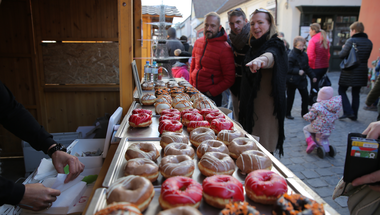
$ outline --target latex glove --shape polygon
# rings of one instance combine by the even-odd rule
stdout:
[[[380,170],[379,170],[372,173],[365,175],[354,180],[352,183],[353,186],[358,186],[363,184],[372,183],[380,181]],[[374,185],[376,186],[368,186],[372,189],[376,191],[380,192],[380,186],[378,185]]]
[[[52,161],[54,166],[58,173],[64,173],[64,167],[69,164],[69,173],[67,177],[64,182],[65,183],[66,183],[74,179],[79,176],[80,173],[83,172],[84,168],[84,164],[80,162],[78,158],[65,152],[61,151],[57,151],[52,154]]]
[[[23,197],[19,204],[20,207],[26,209],[30,210],[37,211],[43,210],[49,208],[52,204],[57,198],[57,196],[59,196],[61,192],[58,190],[46,187],[42,184],[40,183],[36,183],[34,184],[26,184],[25,187],[25,192]]]
[[[303,70],[299,70],[299,75],[302,76],[305,72]]]
[[[267,66],[268,62],[268,59],[265,57],[260,57],[253,59],[253,60],[246,64],[246,66],[250,68],[250,70],[252,73],[256,73],[257,71],[258,70],[262,68]]]

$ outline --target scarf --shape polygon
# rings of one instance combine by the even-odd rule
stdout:
[[[279,150],[279,156],[283,155],[283,142],[285,138],[284,133],[284,120],[286,108],[286,99],[285,95],[286,87],[286,77],[288,69],[288,58],[283,41],[278,38],[276,33],[268,41],[267,38],[270,32],[268,32],[258,39],[252,37],[250,41],[251,46],[245,58],[244,63],[245,64],[260,56],[266,52],[272,53],[274,57],[274,61],[272,81],[272,88],[271,95],[274,101],[274,110],[273,115],[275,115],[278,120],[279,129],[279,134],[276,150]],[[245,66],[241,83],[240,98],[240,104],[239,121],[247,133],[252,133],[252,128],[255,124],[255,118],[261,117],[254,114],[254,101],[257,96],[257,93],[260,88],[261,74],[261,70],[258,70],[257,73],[253,73]]]
[[[242,50],[247,43],[249,38],[250,29],[250,25],[248,22],[243,28],[240,34],[236,35],[232,30],[229,36],[232,43],[234,47],[238,50]]]

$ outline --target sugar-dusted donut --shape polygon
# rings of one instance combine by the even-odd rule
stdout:
[[[198,166],[201,173],[206,176],[221,175],[232,175],[235,170],[235,164],[231,157],[229,155],[219,152],[208,152],[203,155],[203,156],[199,162],[198,161]]]
[[[157,215],[202,215],[196,208],[189,206],[181,206],[177,207],[165,210],[158,213]]]
[[[205,98],[205,96],[203,94],[199,93],[192,95],[190,99],[190,101],[194,103],[195,100],[199,98]]]
[[[148,94],[143,95],[141,99],[141,103],[144,105],[145,105],[149,106],[154,104],[156,101],[156,96],[152,94],[146,93]]]
[[[162,134],[166,132],[171,132],[182,133],[182,125],[179,121],[175,120],[162,120],[159,122],[159,126],[158,129],[161,135]]]
[[[202,186],[197,182],[191,178],[178,176],[177,177],[167,178],[163,183],[161,187],[161,193],[159,199],[159,203],[162,209],[164,210],[172,208],[179,206],[190,206],[195,208],[199,207],[202,197]]]
[[[237,167],[239,168],[242,173],[247,174],[255,170],[262,169],[264,169],[271,170],[272,166],[272,162],[269,157],[262,152],[257,150],[249,150],[242,153],[241,153],[239,157],[237,158],[236,163]]]
[[[152,123],[152,116],[148,114],[144,113],[139,113],[141,114],[132,114],[129,118],[129,125],[132,127],[147,127],[151,125]]]
[[[169,103],[165,102],[159,102],[157,103],[156,101],[155,106],[156,113],[161,115],[161,113],[162,111],[167,109],[171,109],[171,105]]]
[[[177,95],[173,98],[182,99],[182,98],[189,101],[190,101],[190,96],[186,93],[181,93]]]
[[[244,134],[240,131],[236,129],[232,129],[234,130],[221,130],[218,134],[216,139],[221,141],[228,146],[233,139],[240,137],[244,137]]]
[[[158,97],[157,95],[156,103],[163,102],[169,103],[170,104],[172,103],[172,99],[170,95],[159,95]]]
[[[181,116],[182,118],[184,114],[189,113],[200,113],[200,111],[199,110],[194,108],[189,108],[191,109],[185,109],[182,111],[181,112]]]
[[[155,87],[153,88],[157,89],[160,88],[164,88],[166,86],[165,82],[158,80],[160,81],[156,81],[155,83]]]
[[[244,201],[244,191],[242,183],[235,178],[229,175],[213,175],[215,176],[208,177],[204,179],[202,184],[203,190],[203,195],[204,199],[208,204],[213,206],[217,208],[224,208],[228,203],[233,202],[237,202]]]
[[[182,124],[185,126],[189,126],[187,125],[191,122],[189,121],[203,121],[203,116],[198,113],[192,112],[194,113],[187,113],[183,115],[182,116]]]
[[[135,175],[147,178],[149,180],[152,182],[156,181],[159,175],[158,166],[155,162],[150,159],[144,158],[136,158],[128,160],[128,161],[124,169],[124,175],[126,176],[131,175]]]
[[[125,215],[142,215],[139,209],[136,205],[128,202],[115,202],[96,212],[95,215],[110,215],[114,214]]]
[[[248,174],[245,180],[245,190],[249,198],[254,201],[260,203],[273,205],[276,201],[279,198],[285,193],[287,192],[287,182],[283,177],[276,173],[269,170],[255,170]]]
[[[199,110],[207,108],[213,108],[214,105],[213,104],[209,99],[198,99],[194,101],[193,106],[195,108]]]
[[[136,114],[145,113],[151,115],[152,115],[153,112],[150,110],[146,109],[142,109],[137,108],[136,110],[135,108],[132,112],[132,114]]]
[[[154,83],[152,82],[145,82],[141,84],[142,90],[146,90],[149,91],[154,89]]]
[[[189,99],[186,99],[188,98],[182,95],[188,95],[183,93],[182,93],[180,94],[179,94],[173,98],[172,99],[172,105],[174,108],[174,104],[178,103],[180,101],[189,101]]]
[[[193,148],[189,145],[185,143],[171,143],[165,147],[164,152],[164,157],[170,155],[187,155],[193,159],[194,159],[195,153]]]
[[[214,112],[216,113],[210,113],[206,115],[205,120],[207,120],[210,124],[212,120],[215,119],[221,118],[225,119],[225,115],[223,113],[219,112]]]
[[[209,108],[205,108],[200,110],[200,114],[205,118],[209,113],[217,113],[220,111],[217,109]]]
[[[278,214],[315,214],[324,215],[325,213],[324,209],[323,204],[320,204],[315,201],[304,196],[299,194],[293,194],[289,195],[286,193],[278,199],[274,205],[273,213]]]
[[[160,115],[170,114],[174,114],[181,115],[181,112],[179,110],[175,109],[166,109],[162,111]]]
[[[140,211],[144,211],[149,205],[149,204],[153,198],[155,193],[154,188],[151,182],[147,179],[143,177],[131,175],[124,177],[120,178],[111,184],[106,193],[107,205],[115,202],[129,202],[134,204],[138,207]]]
[[[168,81],[166,84],[166,85],[168,88],[179,87],[178,83],[176,81],[170,80],[172,81]]]
[[[153,143],[149,142],[141,142],[137,143],[134,143],[128,147],[126,152],[125,155],[126,160],[128,160],[136,158],[146,158],[151,160],[156,161],[160,154],[158,150],[154,145]]]
[[[202,142],[201,143],[197,148],[197,150],[196,152],[199,159],[207,152],[219,152],[227,154],[229,154],[229,151],[227,147],[223,142],[216,140],[206,140]]]
[[[159,121],[166,120],[174,120],[181,121],[181,116],[179,114],[175,114],[170,113],[166,114],[162,114],[159,119]]]
[[[169,155],[164,157],[163,157],[159,166],[159,169],[161,174],[164,178],[168,178],[176,176],[180,176],[191,177],[194,171],[195,167],[194,163],[192,158],[186,155]]]
[[[237,138],[234,138],[236,139],[232,140],[228,147],[229,149],[230,155],[232,158],[237,159],[240,155],[242,153],[249,150],[258,150],[258,148],[255,141],[245,137],[241,137]]]
[[[230,121],[226,119],[222,118],[219,118],[212,120],[210,128],[217,134],[222,130],[233,130],[233,123]]]
[[[209,128],[210,128],[210,123],[208,121],[202,120],[204,121],[190,121],[187,126],[187,131],[190,132],[196,128],[202,127]]]
[[[182,100],[178,102],[173,105],[174,108],[179,110],[180,111],[187,109],[191,109],[193,104],[190,101],[186,100]]]
[[[202,127],[198,127],[200,128],[196,128],[190,132],[189,136],[191,144],[196,147],[198,147],[203,141],[210,140],[215,140],[215,133],[210,128]]]
[[[169,144],[174,142],[178,142],[188,144],[189,139],[188,139],[187,135],[182,134],[184,133],[170,132],[166,132],[161,135],[160,145],[163,149]]]

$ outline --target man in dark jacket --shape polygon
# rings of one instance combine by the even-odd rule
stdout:
[[[176,38],[176,31],[173,27],[169,28],[167,32],[168,36],[168,38],[166,44],[166,45],[168,52],[169,57],[175,57],[174,51],[177,49],[179,49],[182,51],[186,50],[181,42],[181,41]],[[169,62],[164,64],[164,66],[168,71],[171,78],[173,77],[171,69],[173,64],[174,65],[177,61],[178,60],[169,60]]]
[[[213,11],[205,16],[204,29],[205,36],[196,40],[192,53],[192,58],[190,72],[190,83],[200,91],[214,101],[218,107],[221,106],[222,100],[222,92],[224,91],[233,85],[235,78],[235,67],[233,55],[231,48],[227,42],[227,35],[220,23],[220,16]]]
[[[250,25],[243,10],[240,8],[229,10],[228,15],[229,24],[231,29],[231,33],[229,35],[228,42],[231,46],[234,54],[235,66],[235,83],[230,87],[233,109],[233,115],[235,120],[238,121],[239,101],[240,86],[241,82],[243,63],[245,57],[245,53],[249,50],[248,39],[249,39]]]
[[[367,34],[364,31],[364,26],[362,22],[354,22],[350,27],[350,32],[351,38],[347,40],[338,56],[342,59],[346,58],[349,54],[353,43],[355,43],[358,50],[358,56],[360,60],[360,65],[352,70],[342,70],[340,75],[338,93],[342,96],[343,114],[339,119],[344,119],[348,117],[352,120],[357,120],[360,101],[359,93],[362,86],[367,86],[368,76],[368,60],[372,50],[372,42],[368,38]],[[350,104],[346,92],[349,87],[352,87],[352,104]]]
[[[6,86],[0,81],[0,123],[8,130],[21,139],[28,142],[31,146],[37,150],[41,150],[51,157],[55,168],[60,173],[64,173],[64,167],[69,164],[69,174],[64,182],[66,183],[76,178],[84,169],[84,165],[79,161],[77,157],[70,155],[62,150],[61,145],[56,143],[53,139],[52,135],[47,132],[22,105],[15,100],[15,98]],[[0,176],[0,205],[7,204],[18,205],[23,208],[36,211],[42,210],[50,207],[60,194],[60,191],[55,189],[45,187],[41,183],[29,184],[17,184],[12,181]]]
[[[189,43],[187,42],[188,38],[184,35],[183,34],[180,38],[180,40],[182,43],[186,52],[189,51]]]

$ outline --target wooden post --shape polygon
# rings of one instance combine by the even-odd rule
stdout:
[[[134,0],[133,3],[133,8],[134,14],[133,18],[134,22],[134,57],[142,57],[142,47],[143,41],[140,39],[144,39],[142,37],[142,5],[141,0]],[[136,60],[136,63],[140,78],[140,81],[143,76],[144,72],[143,71],[143,66],[145,63],[143,65],[144,60],[139,59],[141,60]]]
[[[120,105],[123,109],[123,115],[125,115],[133,101],[133,92],[134,88],[133,81],[133,75],[132,68],[131,64],[133,60],[133,34],[134,30],[133,25],[133,13],[134,15],[133,6],[133,1],[129,0],[118,0],[118,21],[119,55],[119,66],[120,100]]]

